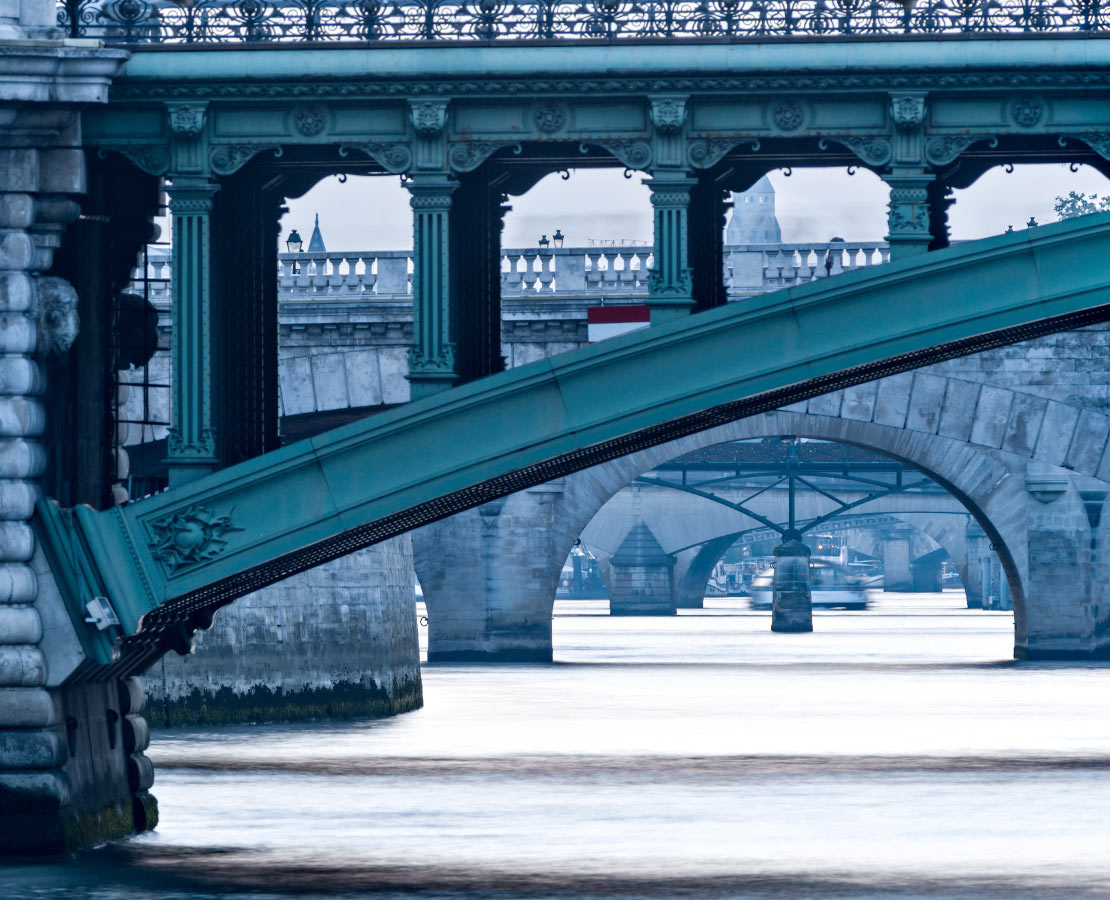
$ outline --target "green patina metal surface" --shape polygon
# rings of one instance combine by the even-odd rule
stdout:
[[[62,590],[82,592],[71,604],[79,610],[87,593],[109,596],[129,637],[114,648],[104,633],[97,635],[96,657],[122,671],[140,668],[190,630],[207,625],[214,610],[245,592],[414,527],[538,483],[689,433],[894,371],[1110,317],[1110,215],[1098,215],[971,243],[693,315],[470,383],[228,468],[141,502],[104,512],[40,505],[38,535],[62,569]]]

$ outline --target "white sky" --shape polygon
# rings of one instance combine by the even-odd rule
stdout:
[[[533,247],[540,236],[562,228],[568,246],[585,245],[588,240],[626,239],[651,241],[651,211],[647,190],[638,174],[626,180],[621,169],[573,170],[568,181],[553,173],[523,196],[512,198],[502,243],[507,248]],[[776,192],[776,207],[785,242],[825,241],[836,235],[849,240],[881,240],[886,233],[887,187],[866,169],[849,176],[845,168],[831,169],[795,169],[789,177],[779,170],[768,174]],[[282,220],[282,242],[292,227],[298,229],[307,246],[315,213],[319,212],[323,237],[329,250],[410,249],[413,242],[408,195],[396,177],[351,177],[344,185],[333,177],[324,179],[303,197],[288,202],[290,211]],[[1008,174],[1000,167],[990,170],[966,191],[958,191],[949,215],[953,239],[972,239],[1002,232],[1010,225],[1021,229],[1032,215],[1041,223],[1054,222],[1053,199],[1072,190],[1106,195],[1110,184],[1101,174],[1086,166],[1073,173],[1066,164],[1020,166]]]

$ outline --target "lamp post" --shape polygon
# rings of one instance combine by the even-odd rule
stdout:
[[[287,249],[289,253],[298,253],[303,252],[303,241],[296,229],[292,229],[286,241]],[[296,275],[300,273],[299,263],[294,261],[292,267],[292,274]]]
[[[554,248],[558,249],[563,247],[565,237],[560,229],[557,229],[553,235]]]
[[[539,240],[538,245],[541,249],[546,250],[550,243],[548,239],[546,234],[543,234]]]

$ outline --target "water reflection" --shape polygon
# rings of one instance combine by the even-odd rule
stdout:
[[[818,614],[813,635],[771,635],[766,614],[743,613],[723,600],[711,611],[664,619],[609,619],[591,602],[561,605],[555,622],[556,666],[434,667],[425,670],[425,710],[379,722],[159,733],[151,748],[163,821],[157,832],[59,864],[20,866],[0,874],[0,896],[60,898],[343,896],[467,898],[666,897],[731,898],[1104,897],[1110,895],[1110,820],[1110,695],[1105,667],[1013,664],[1011,615],[960,610],[961,596],[888,597],[871,612]]]

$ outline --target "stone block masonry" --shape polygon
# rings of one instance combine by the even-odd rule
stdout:
[[[310,719],[347,719],[391,715],[419,708],[422,704],[411,538],[404,534],[243,597],[217,614],[212,629],[197,633],[195,652],[185,657],[168,654],[143,679],[148,693],[148,718],[154,727],[292,721]]]

